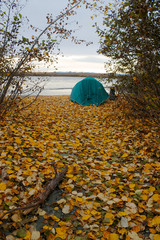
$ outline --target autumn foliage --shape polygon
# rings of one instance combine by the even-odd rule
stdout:
[[[92,19],[97,16],[94,12],[103,12],[104,6],[103,1],[99,0],[94,1],[80,0],[66,1],[66,7],[56,16],[51,12],[46,15],[46,21],[44,29],[39,26],[33,26],[31,22],[29,22],[28,18],[22,15],[21,12],[28,0],[9,0],[7,1],[0,1],[0,116],[4,116],[16,103],[19,104],[19,100],[23,101],[23,98],[33,95],[39,95],[43,89],[45,80],[41,78],[31,79],[28,77],[28,73],[33,72],[40,62],[47,67],[52,66],[52,70],[57,70],[56,65],[61,51],[60,43],[69,38],[73,43],[78,44],[85,43],[86,47],[92,43],[77,37],[75,29],[77,29],[78,24],[78,20],[70,22],[70,17],[74,16],[81,7],[88,14],[88,10],[94,10],[91,15]]]
[[[159,35],[160,27],[159,20],[160,16],[159,5],[159,0],[136,0],[132,1],[128,0],[121,1],[115,0],[111,7],[106,7],[106,11],[104,15],[104,23],[103,27],[97,29],[100,39],[100,46],[99,53],[111,58],[111,66],[115,65],[113,69],[116,73],[125,73],[117,81],[118,89],[121,94],[123,94],[128,102],[132,104],[132,108],[137,112],[137,110],[143,111],[143,113],[147,113],[153,116],[158,116],[160,113],[160,60],[160,46]],[[107,65],[107,71],[109,66]]]
[[[108,102],[98,107],[86,107],[70,102],[69,96],[62,97],[40,97],[35,103],[12,118],[8,117],[0,123],[0,199],[1,214],[10,209],[26,205],[41,192],[45,189],[45,184],[54,177],[53,161],[59,173],[67,165],[69,170],[62,182],[53,194],[54,199],[50,198],[46,203],[28,214],[22,211],[17,211],[4,217],[0,224],[1,239],[46,239],[50,240],[57,239],[73,239],[78,240],[85,239],[110,240],[127,239],[142,240],[146,239],[160,240],[160,182],[159,178],[160,166],[160,147],[159,128],[148,119],[124,118],[124,111],[129,111],[125,106],[117,107],[115,102]],[[49,211],[45,207],[49,206]]]

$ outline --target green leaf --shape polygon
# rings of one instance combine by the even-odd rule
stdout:
[[[22,14],[19,13],[19,16],[21,20],[22,18]]]
[[[22,40],[25,42],[30,40],[28,38],[22,37]]]
[[[110,219],[108,218],[104,218],[103,222],[106,223],[110,223]]]
[[[158,85],[160,83],[160,79],[159,78],[156,82]]]
[[[45,174],[41,173],[39,174],[40,178],[44,179],[44,175]]]
[[[25,229],[19,229],[17,232],[17,236],[21,238],[24,238],[26,235],[27,234]]]
[[[15,21],[19,19],[18,18],[16,15],[14,18]]]
[[[14,204],[11,202],[6,202],[7,207],[8,206],[12,206]]]

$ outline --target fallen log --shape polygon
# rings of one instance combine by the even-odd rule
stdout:
[[[4,215],[0,216],[0,220],[6,215],[15,211],[20,210],[25,210],[29,209],[33,210],[33,208],[37,207],[41,204],[43,204],[48,197],[54,190],[59,183],[60,182],[61,182],[64,176],[65,176],[68,169],[67,165],[61,172],[57,173],[57,171],[54,165],[53,165],[55,172],[55,176],[47,185],[45,190],[41,193],[40,193],[38,197],[32,200],[32,203],[31,203],[24,207],[19,207],[8,211],[2,214]],[[30,212],[29,210],[28,214]]]

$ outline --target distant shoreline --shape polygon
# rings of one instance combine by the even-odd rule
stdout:
[[[118,78],[122,76],[121,74],[113,73],[101,73],[85,72],[23,72],[19,73],[19,71],[17,74],[16,72],[14,76],[19,76],[23,77],[28,76],[33,77],[31,76],[40,77],[47,76],[50,77],[88,77],[88,76],[96,78],[111,78],[113,79]],[[2,75],[1,71],[0,74],[1,75]],[[7,73],[6,74],[8,77]],[[4,76],[4,73],[3,74]]]
[[[99,77],[103,78],[104,77],[115,78],[117,77],[116,74],[112,73],[98,73],[82,72],[28,72],[30,73],[25,73],[20,75],[29,76],[53,76],[57,77],[55,76],[62,77],[85,77],[89,76],[94,77]]]

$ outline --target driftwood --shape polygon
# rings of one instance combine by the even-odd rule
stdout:
[[[57,171],[54,165],[53,165],[55,172],[55,176],[47,185],[45,190],[41,193],[39,195],[37,198],[33,199],[32,203],[31,203],[24,207],[19,207],[8,211],[3,214],[0,218],[0,220],[7,214],[11,213],[18,210],[24,210],[31,209],[28,213],[34,208],[40,205],[41,204],[45,203],[44,202],[48,197],[54,190],[59,183],[60,181],[61,183],[61,181],[65,175],[68,169],[67,165],[60,173],[57,173]]]

